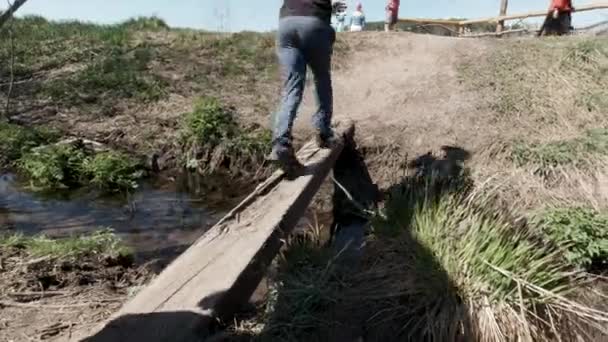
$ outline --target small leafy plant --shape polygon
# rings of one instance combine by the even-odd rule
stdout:
[[[26,153],[35,147],[53,142],[58,139],[58,134],[49,129],[43,128],[31,128],[13,124],[6,123],[0,121],[0,166],[5,163],[10,163],[20,158],[25,153]]]
[[[83,183],[83,176],[82,167],[83,163],[88,156],[84,150],[68,145],[52,145],[33,150],[22,157],[18,163],[19,168],[29,176],[32,184],[35,188],[47,189],[68,188],[78,186]]]
[[[137,188],[137,181],[144,176],[144,168],[139,161],[135,160],[123,153],[112,151],[96,153],[76,144],[59,144],[37,148],[26,154],[18,161],[18,168],[28,176],[34,188],[45,190],[61,189],[92,185],[105,192],[115,192],[131,190]]]
[[[566,251],[565,256],[567,260],[578,267],[589,269],[595,266],[608,264],[608,215],[602,214],[592,209],[584,208],[558,208],[549,210],[533,219],[542,229],[549,239],[553,242],[564,247]]]
[[[244,129],[238,124],[236,114],[232,109],[223,105],[216,98],[202,98],[196,102],[192,112],[185,114],[182,125],[181,137],[185,148],[189,153],[187,164],[189,168],[201,168],[213,172],[218,165],[239,166],[256,165],[262,163],[263,156],[270,150],[271,135],[268,130],[253,129],[249,130]]]
[[[125,190],[131,190],[137,188],[138,184],[137,181],[145,175],[142,167],[139,162],[122,153],[116,152],[103,152],[85,160],[83,164],[83,172],[89,180],[89,183],[105,191],[111,192]]]

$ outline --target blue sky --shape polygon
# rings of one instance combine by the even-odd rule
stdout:
[[[283,0],[29,0],[22,8],[18,14],[37,14],[48,18],[61,20],[68,19],[76,19],[104,23],[113,23],[135,16],[145,16],[156,15],[166,20],[171,26],[197,28],[213,30],[223,29],[232,31],[249,30],[267,31],[276,28],[278,11]],[[490,16],[498,14],[499,0],[401,0],[402,5],[400,17],[425,17],[434,18],[465,17],[469,18]],[[549,0],[510,0],[509,12],[513,13],[531,10],[538,10],[548,7]],[[368,20],[382,20],[386,0],[362,0]],[[595,11],[588,14],[582,13],[575,16],[575,26],[582,26],[603,20],[608,20],[608,11]],[[594,0],[575,1],[575,5],[590,3]],[[0,0],[0,8],[5,9],[5,2]],[[356,0],[350,0],[351,7],[355,5]],[[222,20],[222,13],[228,14]]]

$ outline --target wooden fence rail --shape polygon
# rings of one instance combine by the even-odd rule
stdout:
[[[451,20],[416,18],[400,18],[398,22],[405,23],[411,23],[423,25],[431,24],[454,28],[454,31],[458,31],[461,36],[465,34],[465,28],[471,25],[489,23],[497,23],[499,34],[491,34],[494,35],[501,35],[501,24],[507,21],[537,17],[546,17],[548,13],[548,9],[543,10],[533,11],[523,13],[504,15],[482,18],[462,20]],[[576,6],[576,13],[581,12],[604,9],[608,9],[608,1],[607,1],[584,5]],[[507,1],[503,1],[501,4],[501,14],[506,12]],[[479,34],[475,36],[486,36],[489,34]],[[506,31],[503,33],[507,33],[511,31]]]

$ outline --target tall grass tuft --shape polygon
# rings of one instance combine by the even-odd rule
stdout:
[[[355,282],[367,284],[357,292],[372,305],[382,304],[382,313],[371,318],[372,324],[398,326],[403,337],[413,341],[527,341],[570,340],[577,337],[585,337],[587,330],[602,329],[608,320],[608,314],[577,303],[571,299],[575,291],[585,286],[584,278],[576,275],[561,256],[562,250],[546,244],[531,229],[514,225],[508,215],[495,207],[487,197],[454,193],[439,197],[423,192],[424,196],[396,195],[391,199],[379,224],[399,227],[399,237],[389,239],[380,239],[373,244],[373,254],[367,265],[374,265],[356,277]],[[394,215],[403,211],[412,211],[411,215]]]

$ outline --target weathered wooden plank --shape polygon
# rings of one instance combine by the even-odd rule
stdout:
[[[239,305],[247,301],[261,280],[268,266],[279,250],[283,239],[298,222],[342,151],[344,144],[344,138],[333,149],[317,149],[313,143],[307,144],[297,155],[307,165],[305,174],[292,181],[284,180],[280,171],[276,173],[224,219],[197,241],[133,299],[122,308],[115,318],[96,334],[84,341],[196,341],[206,334],[215,318],[228,318]],[[354,126],[350,125],[340,132],[343,137],[353,136]]]
[[[456,26],[460,25],[460,21],[458,20],[442,19],[420,18],[400,18],[399,17],[398,22],[402,23],[425,24],[431,24],[451,26]]]
[[[469,25],[482,23],[493,22],[497,23],[501,21],[514,20],[518,19],[522,19],[534,17],[542,17],[548,15],[548,9],[544,9],[546,10],[535,11],[523,13],[494,17],[474,19],[461,21],[459,25]],[[581,12],[608,8],[608,2],[601,2],[584,5],[576,6],[576,12]]]

